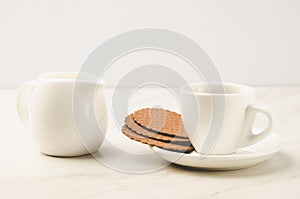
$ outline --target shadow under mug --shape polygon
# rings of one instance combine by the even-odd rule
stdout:
[[[268,136],[271,131],[272,123],[272,118],[270,112],[259,106],[254,104],[255,100],[255,89],[251,87],[239,84],[231,83],[211,83],[207,84],[203,83],[195,83],[180,87],[180,97],[182,112],[182,117],[183,123],[189,138],[195,149],[198,153],[205,154],[216,154],[221,155],[234,153],[239,148],[251,145],[256,143]],[[263,114],[267,119],[267,126],[258,133],[253,133],[253,127],[257,113]]]
[[[17,100],[17,108],[19,116],[26,126],[30,128],[39,146],[41,152],[48,155],[57,156],[78,156],[92,153],[98,150],[104,140],[107,127],[107,113],[105,101],[103,94],[103,83],[94,81],[95,79],[87,74],[80,74],[76,72],[58,72],[42,75],[36,80],[23,83],[19,90]],[[75,89],[77,94],[74,95]]]

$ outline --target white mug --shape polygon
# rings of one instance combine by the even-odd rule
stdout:
[[[254,105],[255,97],[255,89],[251,87],[243,85],[231,83],[224,83],[220,84],[214,83],[207,84],[201,83],[193,83],[195,84],[185,85],[180,88],[180,96],[182,112],[182,120],[188,136],[196,151],[201,154],[214,154],[221,155],[234,153],[239,148],[254,144],[265,138],[270,132],[272,125],[272,118],[269,112],[261,107]],[[266,128],[257,133],[252,132],[257,113],[261,113],[267,117],[267,124]]]
[[[76,72],[58,72],[42,75],[36,80],[23,83],[20,88],[17,99],[17,108],[19,116],[23,121],[32,131],[42,153],[54,156],[77,156],[92,153],[98,150],[104,139],[107,126],[107,113],[105,101],[103,94],[103,84],[91,80],[90,76],[86,74],[80,75]]]

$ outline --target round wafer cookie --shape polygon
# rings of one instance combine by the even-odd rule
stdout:
[[[125,123],[131,130],[135,131],[140,134],[147,137],[161,141],[165,141],[175,143],[173,144],[186,145],[191,145],[191,143],[188,138],[181,138],[160,134],[160,132],[154,131],[150,129],[145,128],[136,123],[132,118],[134,116],[130,115],[125,118]]]
[[[180,114],[167,110],[156,108],[145,108],[135,111],[132,115],[134,121],[145,128],[160,132],[161,134],[165,134],[170,136],[174,136],[184,138],[188,138],[188,137],[182,123],[181,116]]]
[[[122,130],[123,134],[124,134],[131,139],[142,143],[147,144],[151,146],[155,146],[163,149],[173,151],[185,153],[189,153],[193,151],[194,150],[193,146],[185,146],[169,143],[164,142],[151,139],[140,134],[134,131],[129,129],[127,125],[122,126]]]

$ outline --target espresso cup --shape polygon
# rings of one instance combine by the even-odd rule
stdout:
[[[107,126],[107,114],[104,96],[103,95],[103,83],[95,82],[91,76],[87,74],[80,74],[76,72],[59,72],[42,75],[36,80],[23,83],[19,90],[17,100],[17,108],[19,116],[26,126],[30,128],[39,146],[41,152],[48,155],[57,156],[77,156],[92,153],[98,150],[104,139]]]
[[[239,148],[248,146],[257,143],[266,137],[270,132],[272,125],[272,118],[270,113],[266,110],[259,106],[254,104],[255,100],[255,89],[251,87],[239,84],[231,83],[194,83],[189,85],[185,85],[180,88],[180,95],[182,114],[182,118],[184,127],[192,144],[197,152],[201,154],[213,154],[217,155],[232,154]],[[253,127],[257,113],[263,114],[267,119],[267,126],[259,132],[255,132]]]

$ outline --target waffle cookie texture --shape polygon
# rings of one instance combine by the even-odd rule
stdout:
[[[131,139],[151,146],[155,146],[167,150],[179,152],[188,153],[192,152],[194,149],[183,127],[180,114],[167,110],[155,108],[145,108],[136,111],[125,118],[125,123],[122,129],[123,134]]]

